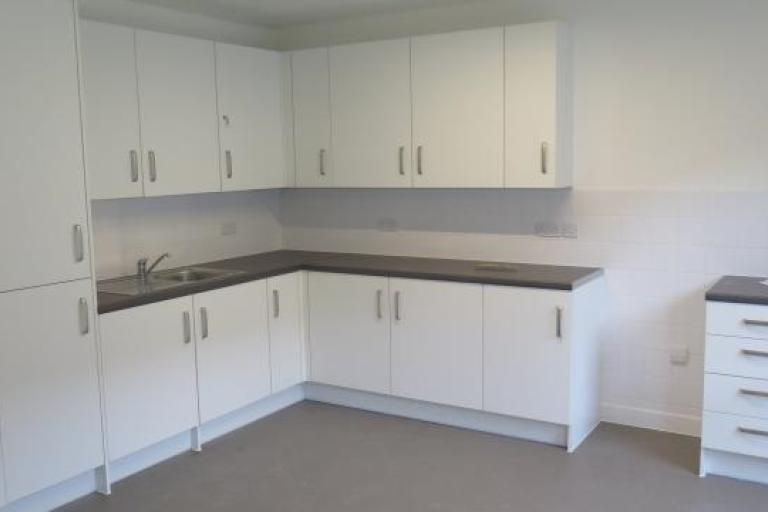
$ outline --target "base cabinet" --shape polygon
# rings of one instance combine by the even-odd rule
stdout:
[[[271,373],[271,383],[272,393],[277,392],[303,382],[305,377],[303,324],[302,320],[304,307],[302,298],[303,290],[303,273],[296,272],[267,279],[268,297],[270,302],[269,319],[269,330]]]
[[[266,279],[236,286],[211,291],[195,295],[194,300],[197,327],[196,331],[199,404],[201,422],[206,422],[270,395],[270,370]]]
[[[566,318],[569,312],[570,293],[566,292],[495,286],[485,286],[483,294],[484,354],[484,410],[491,412],[560,424],[567,424],[569,420],[569,352],[570,340],[569,331],[570,321]]]
[[[482,285],[406,279],[390,279],[392,318],[391,353],[392,393],[399,396],[461,407],[482,409],[483,364]]]
[[[111,460],[117,459],[198,425],[195,352],[193,324],[193,300],[191,296],[101,315],[100,319],[108,440]]]
[[[390,333],[389,280],[385,277],[362,276],[312,272],[308,277],[309,359],[309,381],[377,393],[390,393]]]
[[[6,500],[13,501],[102,465],[104,460],[103,450],[91,280],[74,282],[0,294],[0,315],[3,333],[0,348],[0,452],[4,460]]]

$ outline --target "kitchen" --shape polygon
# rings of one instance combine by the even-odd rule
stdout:
[[[229,2],[10,0],[0,7],[3,69],[2,121],[4,266],[0,276],[0,313],[6,329],[0,352],[0,511],[48,510],[86,496],[64,510],[147,509],[162,507],[297,509],[486,509],[609,510],[626,498],[614,490],[629,485],[644,508],[672,509],[681,501],[715,509],[757,510],[768,494],[765,340],[768,328],[768,208],[764,152],[768,122],[762,54],[766,8],[761,2],[566,2],[562,0],[343,2]],[[593,483],[560,472],[572,463],[598,475]],[[537,497],[533,502],[500,490],[514,480]],[[376,471],[365,464],[376,446],[383,466]],[[231,455],[231,442],[254,455],[247,461]],[[546,492],[551,471],[567,491]],[[486,483],[458,480],[470,468]],[[233,478],[234,467],[263,478]],[[338,471],[324,479],[318,460]],[[602,454],[623,464],[600,466]],[[191,473],[201,478],[194,487],[182,477]],[[407,432],[410,451],[397,449]],[[390,476],[399,467],[407,481]]]

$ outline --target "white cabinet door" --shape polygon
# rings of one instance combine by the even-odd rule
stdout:
[[[334,168],[334,185],[346,187],[411,187],[411,139],[410,40],[398,39],[332,47],[330,51],[330,71]]]
[[[482,285],[403,279],[390,279],[390,290],[393,308],[391,342],[392,394],[405,397],[467,408],[482,409],[483,370]]]
[[[569,424],[569,323],[568,317],[570,294],[565,292],[508,287],[484,286],[484,386],[485,410],[492,412],[560,424]]]
[[[302,324],[303,306],[301,297],[302,285],[301,273],[297,272],[269,278],[267,284],[269,305],[269,325],[272,392],[277,392],[299,383],[305,381],[304,346],[303,331]]]
[[[0,5],[0,67],[0,154],[2,158],[0,196],[0,237],[2,244],[3,263],[0,267],[0,291],[90,277],[86,209],[73,2],[63,0],[4,0]]]
[[[145,184],[146,196],[208,192],[221,190],[217,121],[214,47],[212,42],[144,31],[136,31],[136,43],[143,154],[148,179]]]
[[[309,364],[311,381],[378,393],[390,393],[390,361],[388,279],[384,277],[361,276],[325,273],[310,273],[308,282],[309,338]]]
[[[285,116],[284,105],[285,83],[282,56],[280,52],[216,43],[216,69],[221,150],[220,159],[223,191],[285,187],[287,175],[285,145]]]
[[[333,186],[333,166],[330,153],[331,145],[331,110],[330,101],[328,48],[320,48],[293,52],[291,57],[292,75],[294,123],[294,137],[296,165],[296,186],[301,187],[314,187]]]
[[[568,118],[569,102],[566,95],[569,91],[566,81],[568,76],[565,42],[563,27],[557,23],[539,23],[506,27],[505,32],[505,57],[506,79],[505,103],[506,121],[506,187],[542,188],[571,186],[570,155],[570,123]]]
[[[418,187],[503,187],[504,91],[503,28],[486,29],[416,37],[412,41],[413,121],[415,164],[414,185]]]
[[[5,468],[7,499],[12,501],[102,465],[104,461],[102,437],[96,348],[91,280],[82,280],[74,282],[0,294],[0,317],[2,321],[2,341],[0,345],[0,427]]]
[[[186,297],[100,315],[100,325],[110,460],[115,460],[196,426],[198,422],[194,337],[192,321],[192,297]]]
[[[266,280],[262,280],[194,295],[197,327],[196,332],[197,339],[199,402],[201,422],[205,422],[261,399],[270,393],[269,335],[268,330]]]
[[[135,46],[135,30],[131,28],[84,20],[80,23],[82,47],[86,136],[87,140],[90,199],[103,199],[127,197],[138,197],[143,195],[143,175],[141,163],[141,153]]]

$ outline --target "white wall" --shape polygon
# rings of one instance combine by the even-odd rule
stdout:
[[[169,251],[173,258],[163,263],[163,267],[174,267],[278,249],[282,244],[282,231],[279,222],[279,191],[255,191],[250,192],[233,192],[169,197],[94,201],[93,206],[93,224],[97,277],[101,279],[136,273],[136,261],[143,256],[152,258]],[[222,233],[222,227],[230,228],[234,225],[236,232],[227,236]]]
[[[496,191],[284,191],[282,213],[285,242],[288,247],[598,266],[605,267],[611,290],[611,337],[606,347],[604,396],[607,415],[614,420],[697,434],[700,411],[704,330],[703,290],[721,274],[768,275],[768,66],[764,66],[768,37],[768,3],[761,0],[714,1],[522,0],[486,3],[293,28],[278,34],[282,47],[300,47],[561,17],[571,22],[574,40],[575,163],[576,185],[574,192]],[[536,223],[576,223],[579,239],[544,239],[533,235]],[[671,365],[669,355],[679,349],[689,349],[692,360],[685,366]]]
[[[271,48],[275,35],[273,31],[267,28],[244,23],[238,23],[216,19],[196,14],[186,13],[158,6],[136,3],[129,0],[79,0],[78,4],[81,18],[89,19],[157,31],[250,46]]]

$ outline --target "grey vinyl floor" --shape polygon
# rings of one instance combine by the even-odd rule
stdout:
[[[202,453],[181,455],[115,484],[112,497],[92,495],[59,510],[69,512],[210,512],[503,512],[715,512],[768,511],[768,487],[719,477],[697,478],[698,439],[614,425],[602,425],[575,454],[569,455],[562,449],[514,439],[311,402],[302,402],[206,445]]]

